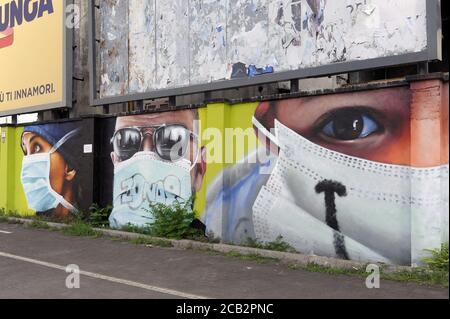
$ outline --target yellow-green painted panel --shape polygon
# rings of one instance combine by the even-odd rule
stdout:
[[[1,127],[1,136],[5,138],[0,138],[0,208],[4,208],[8,211],[13,211],[22,215],[23,216],[36,214],[28,208],[27,203],[21,182],[21,169],[23,157],[24,156],[20,146],[23,129],[22,127]]]

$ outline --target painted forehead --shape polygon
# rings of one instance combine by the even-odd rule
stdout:
[[[29,143],[30,140],[35,137],[39,139],[40,141],[44,141],[44,142],[48,143],[46,139],[45,139],[41,136],[33,132],[24,132],[22,135],[22,143]]]
[[[132,116],[126,116],[117,118],[116,126],[116,130],[126,127],[135,126],[146,126],[168,124],[184,124],[187,128],[191,129],[193,128],[194,114],[192,110],[187,110],[185,111],[168,112],[160,113],[148,114]]]
[[[284,110],[289,111],[285,108],[294,107],[300,107],[299,110],[306,108],[309,110],[317,112],[342,107],[357,107],[361,106],[387,110],[392,109],[406,111],[410,109],[410,92],[407,88],[400,87],[396,88],[380,89],[375,90],[346,93],[340,93],[310,97],[306,97],[276,101],[271,103],[271,107],[275,107],[277,115]]]

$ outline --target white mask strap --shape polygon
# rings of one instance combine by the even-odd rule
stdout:
[[[64,199],[60,202],[61,204],[62,205],[72,213],[78,213],[78,210],[76,208],[63,198]]]
[[[58,200],[59,204],[60,204],[70,211],[70,212],[74,213],[78,213],[78,210],[72,205],[61,195],[57,193],[50,187],[50,189],[54,195]]]
[[[51,154],[55,152],[66,142],[73,137],[79,133],[81,129],[79,128],[76,129],[68,133],[59,140],[52,148],[49,153]]]
[[[59,140],[52,148],[49,153],[50,154],[51,154],[57,151],[63,144],[76,135],[81,131],[81,128],[77,128],[68,133]],[[52,192],[56,198],[57,198],[60,204],[73,213],[77,213],[78,211],[75,207],[68,202],[63,196],[54,191],[49,182],[49,187]]]
[[[279,143],[277,137],[268,130],[253,116],[252,121],[253,124],[258,130],[260,132],[264,135],[273,143],[278,146],[279,146]]]

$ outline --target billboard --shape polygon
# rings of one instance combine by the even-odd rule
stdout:
[[[440,0],[352,0],[340,1],[318,0],[195,0],[185,1],[137,0],[115,1],[100,1],[99,7],[90,7],[91,49],[91,104],[98,105],[224,89],[295,79],[336,74],[367,69],[435,60],[440,58]]]
[[[54,0],[0,0],[0,116],[38,111],[47,109],[71,106],[71,52],[72,38],[65,26],[65,15],[66,1]]]

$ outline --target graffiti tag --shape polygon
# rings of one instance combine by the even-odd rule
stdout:
[[[335,230],[334,237],[334,243],[336,254],[339,258],[350,260],[345,247],[345,243],[344,236],[340,234],[340,230],[337,218],[337,212],[335,200],[335,193],[340,197],[344,197],[348,195],[345,186],[338,182],[327,180],[325,180],[316,185],[315,189],[318,194],[325,193],[326,218],[326,222],[328,226]]]
[[[148,182],[142,174],[137,174],[121,182],[121,192],[120,196],[121,204],[127,205],[130,209],[135,210],[139,209],[145,202],[152,203],[172,204],[172,203],[181,199],[181,182],[179,178],[173,175],[167,176],[164,180],[160,180],[155,182]]]

